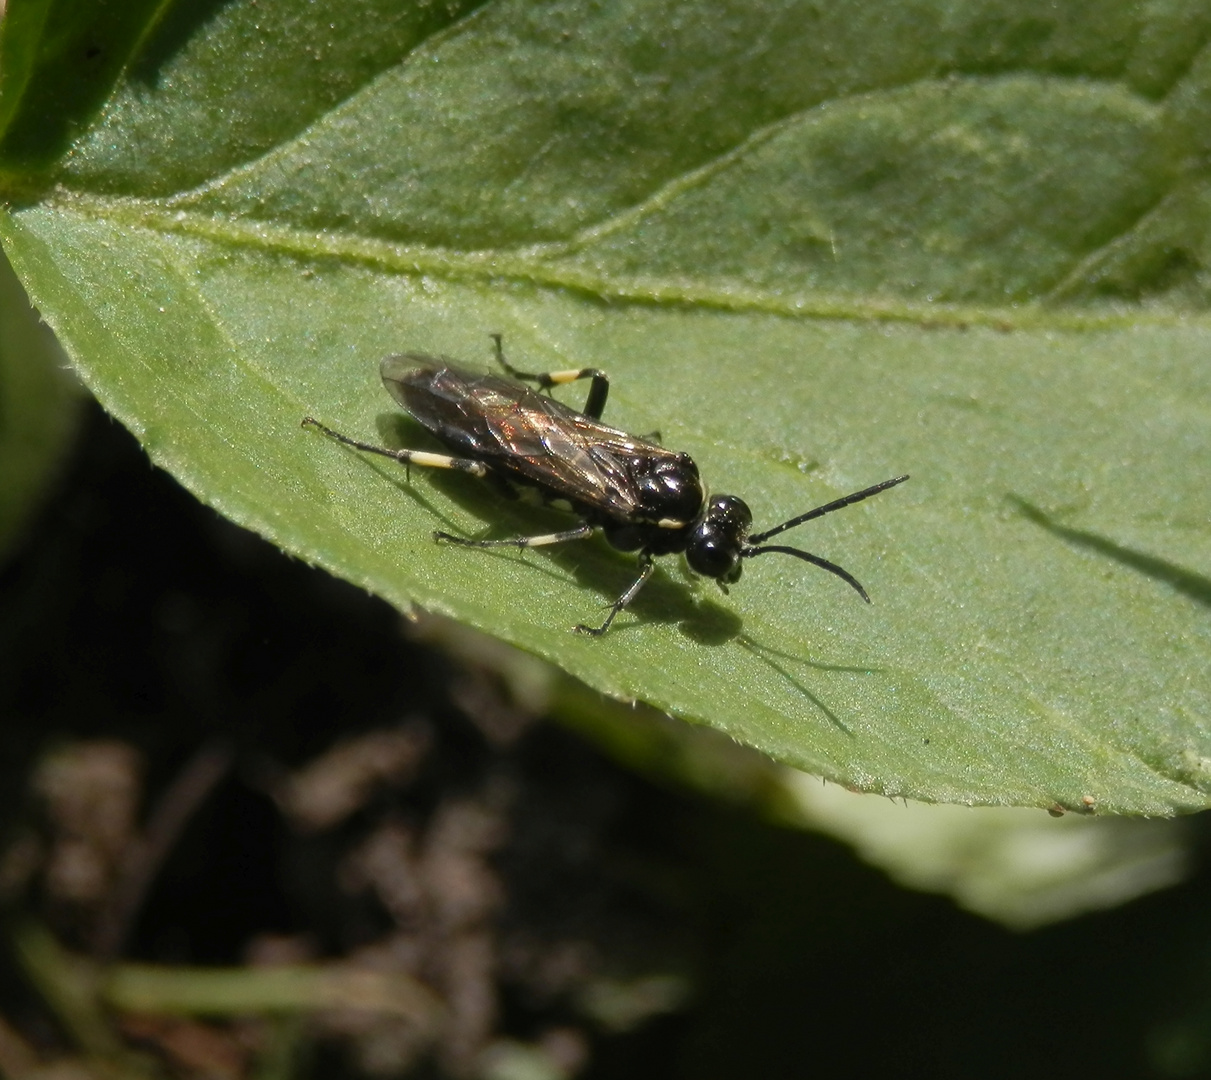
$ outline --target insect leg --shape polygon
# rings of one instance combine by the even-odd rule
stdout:
[[[557,544],[590,537],[595,531],[594,527],[586,523],[582,523],[576,527],[559,532],[534,536],[492,540],[479,540],[460,537],[441,531],[434,531],[435,540],[444,541],[468,547],[484,548],[505,547],[515,547],[519,549]]]
[[[503,356],[502,334],[492,333],[491,337],[495,344],[495,356],[499,364],[515,379],[536,383],[542,390],[587,378],[592,380],[589,394],[581,413],[591,419],[600,420],[606,403],[609,387],[608,377],[601,370],[593,368],[574,369],[544,373],[527,373],[514,368]]]
[[[640,572],[637,578],[616,600],[602,625],[596,628],[590,627],[584,624],[579,624],[574,628],[576,632],[599,637],[605,634],[615,617],[633,600],[650,576],[654,568],[654,560],[650,554],[644,553],[639,556]]]
[[[313,427],[334,440],[353,448],[391,458],[406,466],[415,465],[466,472],[481,478],[487,477],[490,470],[484,463],[473,459],[455,457],[443,454],[405,449],[394,450],[358,441],[333,430],[311,417],[304,417],[302,427]]]

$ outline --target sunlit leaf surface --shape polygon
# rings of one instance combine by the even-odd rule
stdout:
[[[31,296],[102,403],[137,434],[154,460],[234,520],[399,605],[439,610],[549,659],[597,689],[715,727],[784,761],[859,788],[927,799],[1159,814],[1205,807],[1211,788],[1211,384],[1205,160],[1211,73],[1201,51],[1211,20],[1204,6],[890,3],[616,4],[357,5],[251,0],[148,20],[101,110],[81,95],[74,125],[28,150],[47,96],[25,91],[89,48],[91,23],[51,47],[14,0],[2,47],[38,78],[1,84],[1,240]],[[871,592],[870,608],[837,579],[784,557],[754,560],[727,597],[671,559],[602,641],[575,636],[633,578],[633,560],[594,542],[521,554],[438,548],[431,531],[540,532],[562,519],[503,502],[474,481],[368,459],[298,427],[308,413],[360,439],[421,446],[377,381],[382,354],[418,350],[487,366],[492,330],[525,369],[601,366],[613,379],[606,420],[692,452],[713,490],[743,495],[763,528],[849,491],[907,471],[912,482],[786,537],[847,567]]]

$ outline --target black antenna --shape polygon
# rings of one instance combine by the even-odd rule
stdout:
[[[840,566],[820,557],[799,549],[777,545],[760,547],[752,547],[744,549],[741,553],[743,557],[749,557],[757,554],[774,552],[791,555],[813,564],[834,574],[852,586],[859,594],[866,603],[871,603],[870,598],[861,584],[850,574]]]
[[[746,538],[749,544],[759,544],[772,537],[808,521],[861,501],[910,479],[907,474],[880,483],[811,510],[762,533]],[[838,572],[839,568],[810,556],[809,561],[813,561],[827,569]],[[842,571],[841,576],[850,581],[862,593],[861,587]],[[786,553],[794,553],[797,549],[784,549],[768,548],[764,550],[780,550]]]

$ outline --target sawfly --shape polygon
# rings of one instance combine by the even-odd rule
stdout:
[[[766,553],[781,553],[809,562],[843,579],[869,604],[866,590],[848,571],[824,558],[796,548],[766,542],[778,534],[892,488],[910,478],[904,474],[819,506],[762,532],[751,533],[752,515],[745,501],[733,495],[708,495],[691,456],[662,446],[654,437],[639,437],[600,422],[610,388],[606,374],[594,367],[536,374],[516,370],[504,357],[501,334],[492,334],[496,361],[508,377],[471,372],[448,360],[415,353],[388,355],[379,367],[387,392],[452,454],[379,447],[342,435],[309,416],[301,422],[348,446],[390,458],[406,465],[448,469],[475,475],[513,494],[531,488],[547,503],[577,515],[578,523],[563,531],[498,540],[475,540],[435,531],[435,540],[479,548],[512,547],[523,549],[580,540],[601,532],[613,548],[638,554],[638,576],[615,601],[601,626],[576,625],[575,631],[601,637],[651,577],[656,556],[683,553],[692,572],[715,579],[723,590],[740,579],[744,560]],[[540,392],[585,378],[591,385],[582,412]]]

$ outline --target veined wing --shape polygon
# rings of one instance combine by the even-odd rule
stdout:
[[[640,458],[647,464],[659,459],[679,460],[682,456],[659,445],[594,420],[515,381],[489,374],[476,374],[431,358],[414,355],[407,359],[429,365],[385,381],[392,394],[424,426],[447,445],[461,453],[476,457],[521,480],[541,487],[553,494],[615,516],[628,517],[640,509],[640,495],[634,476],[634,462]]]

